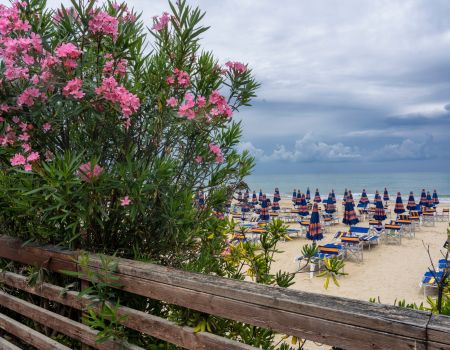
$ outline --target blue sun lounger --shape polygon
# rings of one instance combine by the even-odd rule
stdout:
[[[432,271],[429,271],[425,272],[423,277],[419,285],[421,287],[423,287],[424,296],[426,297],[427,295],[427,289],[430,288],[435,289],[438,287],[438,283],[439,283],[443,276],[443,272],[442,271],[438,272]]]
[[[379,236],[378,232],[372,230],[371,231],[369,227],[364,227],[352,226],[349,231],[350,235],[359,237],[360,239],[364,244],[369,246],[369,251],[371,246],[371,245],[376,243],[377,245],[379,242]]]
[[[318,270],[320,270],[322,265],[325,258],[329,259],[334,257],[339,259],[343,259],[345,253],[342,244],[337,244],[330,243],[324,245],[318,246],[318,251],[315,256],[311,259],[311,263],[316,265]],[[298,270],[302,269],[301,268],[301,262],[307,258],[300,256],[294,257],[294,261],[298,263]]]

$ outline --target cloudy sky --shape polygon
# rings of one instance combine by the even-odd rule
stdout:
[[[240,147],[251,151],[258,160],[257,171],[275,169],[287,172],[312,172],[326,170],[399,171],[450,170],[450,0],[285,0],[276,2],[272,0],[190,0],[191,5],[199,6],[207,12],[204,23],[212,28],[204,35],[203,44],[206,50],[212,50],[221,61],[238,60],[249,64],[262,86],[252,108],[242,110],[238,117],[243,120],[244,138]],[[143,19],[151,23],[151,17],[169,9],[165,0],[128,0],[128,4],[143,12]],[[58,0],[50,0],[51,5],[58,4]]]

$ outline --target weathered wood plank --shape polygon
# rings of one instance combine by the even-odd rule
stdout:
[[[427,329],[428,341],[433,344],[433,348],[440,349],[450,349],[450,317],[445,316],[441,315],[432,315],[429,323]]]
[[[13,344],[9,342],[5,339],[1,337],[0,338],[0,349],[5,350],[21,350],[20,348]]]
[[[79,341],[99,350],[117,350],[121,349],[140,350],[144,349],[134,345],[126,345],[123,347],[117,343],[110,340],[100,344],[96,342],[96,336],[98,332],[86,326],[67,318],[15,297],[1,291],[0,292],[0,305],[14,311],[19,313],[24,316]]]
[[[151,315],[126,307],[119,308],[119,314],[127,318],[121,323],[127,327],[187,349],[202,349],[206,350],[210,349],[227,350],[256,350],[256,348],[212,334],[203,332],[195,333],[192,328],[179,326],[175,323],[159,317]],[[64,293],[64,288],[46,283],[33,287],[29,286],[25,277],[20,275],[9,272],[0,274],[0,282],[17,289],[52,300],[64,305],[80,310],[86,309],[92,302],[86,297],[78,298],[78,292],[70,291]]]
[[[60,350],[70,350],[70,348],[65,346],[54,340],[32,329],[1,313],[0,314],[0,328],[20,339],[25,342],[39,349]]]

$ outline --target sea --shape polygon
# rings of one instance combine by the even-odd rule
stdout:
[[[335,174],[329,173],[307,174],[254,174],[246,178],[247,183],[251,189],[259,192],[260,189],[269,196],[273,195],[275,187],[279,188],[282,198],[291,198],[294,189],[299,189],[304,193],[309,186],[312,197],[317,187],[323,199],[327,198],[329,192],[334,189],[338,198],[342,197],[344,192],[345,188],[352,190],[354,197],[359,197],[363,189],[366,189],[369,197],[373,196],[377,189],[382,195],[385,187],[387,188],[392,200],[395,200],[397,192],[401,192],[403,198],[407,199],[410,191],[413,191],[416,201],[420,196],[422,188],[431,191],[436,190],[441,202],[450,203],[450,173],[440,172],[413,172],[409,173],[339,173]]]

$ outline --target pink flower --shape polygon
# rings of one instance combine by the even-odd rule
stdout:
[[[248,67],[244,64],[239,62],[233,62],[229,61],[225,63],[225,67],[226,65],[230,70],[234,70],[239,73],[243,73],[246,72],[247,68]]]
[[[118,20],[114,17],[103,11],[99,11],[93,15],[89,22],[89,31],[93,34],[103,34],[111,36],[115,40],[118,35]]]
[[[216,163],[222,163],[224,160],[224,158],[221,150],[219,146],[213,143],[210,143],[209,146],[210,151],[215,155],[216,159]]]
[[[27,158],[27,162],[31,162],[39,160],[40,156],[38,152],[32,152]]]
[[[28,172],[32,171],[32,165],[30,164],[26,164],[24,165],[24,169],[27,173]]]
[[[121,206],[129,206],[127,205],[131,204],[131,199],[130,201],[129,196],[126,196],[122,198],[121,201]]]
[[[16,153],[10,160],[10,162],[12,166],[24,165],[26,163],[26,159],[22,154]]]
[[[175,79],[174,76],[170,76],[166,78],[166,81],[168,85],[173,85],[175,83]]]
[[[206,101],[205,97],[201,96],[200,95],[197,99],[197,104],[199,108],[201,108],[205,106],[206,105]]]
[[[153,30],[159,31],[163,30],[168,24],[170,21],[170,15],[166,12],[165,12],[158,18],[156,15],[154,18],[154,23],[152,27]]]
[[[198,165],[199,164],[203,163],[203,157],[201,156],[197,156],[195,157],[195,161]]]
[[[74,59],[78,58],[81,54],[82,53],[74,44],[70,43],[64,43],[62,44],[56,48],[55,52],[57,57],[62,58],[70,58]]]
[[[49,132],[51,130],[52,126],[50,123],[47,122],[43,124],[42,128],[44,132],[45,133]]]
[[[80,177],[82,181],[89,182],[98,177],[102,174],[103,170],[103,168],[95,163],[95,166],[92,166],[91,162],[87,162],[89,163],[82,164],[79,169],[77,173]]]
[[[26,142],[30,139],[30,135],[28,133],[24,133],[22,134],[18,137],[20,141]]]
[[[22,144],[21,146],[24,151],[24,152],[28,152],[31,151],[31,146],[27,143]]]
[[[17,97],[17,105],[20,106],[24,105],[30,107],[34,105],[34,99],[40,97],[40,92],[37,88],[31,87],[29,87],[21,94]]]
[[[166,100],[166,105],[172,107],[176,107],[178,103],[177,99],[174,97],[170,97],[170,98]]]
[[[66,97],[71,96],[76,99],[80,99],[84,97],[85,93],[81,91],[83,81],[77,78],[76,78],[67,82],[66,86],[63,89],[63,95]]]
[[[0,122],[4,122],[6,120],[2,117],[0,117]]]

